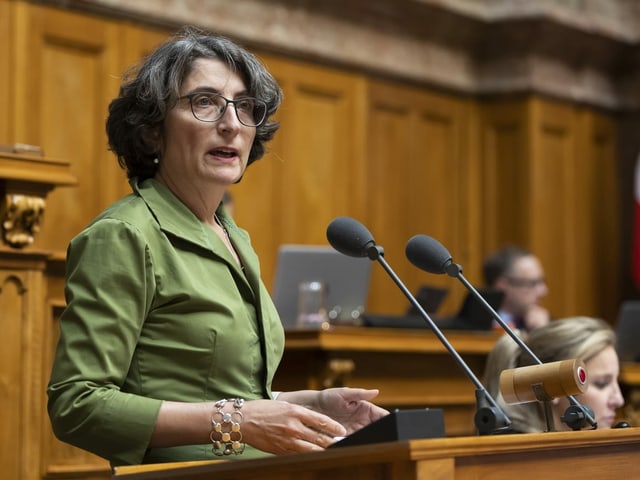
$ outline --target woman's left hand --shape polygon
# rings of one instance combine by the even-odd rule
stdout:
[[[318,392],[317,404],[310,407],[332,418],[344,426],[348,435],[388,414],[388,411],[370,402],[374,398],[378,395],[379,390],[375,389],[369,389],[343,387],[339,388],[329,388]]]

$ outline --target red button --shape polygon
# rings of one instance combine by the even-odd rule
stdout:
[[[587,374],[586,372],[582,367],[578,367],[578,377],[579,381],[583,384],[585,383],[587,378]]]

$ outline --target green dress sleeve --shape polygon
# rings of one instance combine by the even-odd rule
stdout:
[[[161,401],[120,391],[126,377],[145,318],[154,300],[155,282],[153,272],[153,261],[143,237],[136,228],[122,221],[102,219],[87,228],[70,243],[67,259],[67,280],[65,288],[67,307],[61,316],[59,341],[48,388],[48,409],[54,431],[58,438],[109,459],[114,464],[141,464],[155,425]]]

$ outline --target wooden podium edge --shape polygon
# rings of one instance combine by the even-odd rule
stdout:
[[[163,478],[167,479],[186,474],[193,476],[210,472],[213,464],[219,464],[214,467],[216,475],[235,472],[239,469],[246,469],[256,473],[265,468],[280,467],[281,471],[294,472],[325,468],[329,465],[349,466],[353,464],[378,463],[403,460],[423,460],[446,457],[451,458],[469,456],[486,456],[512,454],[523,452],[576,449],[591,447],[634,444],[640,444],[640,428],[631,428],[622,429],[495,435],[464,437],[422,439],[354,446],[325,450],[321,452],[298,453],[243,460],[216,460],[183,462],[115,467],[113,478],[127,480],[147,480]]]
[[[162,463],[135,465],[119,466],[113,468],[114,476],[118,478],[129,476],[134,474],[160,471],[160,470],[164,471],[172,469],[180,469],[188,467],[193,467],[201,465],[210,465],[230,461],[228,460],[204,460],[200,461],[190,461],[180,462]]]

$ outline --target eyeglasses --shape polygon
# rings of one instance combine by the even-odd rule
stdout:
[[[521,288],[532,289],[541,285],[545,284],[546,282],[544,277],[531,279],[522,278],[506,277],[508,282],[513,286]]]
[[[267,105],[264,101],[251,97],[245,97],[234,100],[230,100],[216,93],[206,92],[195,92],[178,98],[181,100],[187,98],[189,99],[191,110],[195,118],[204,122],[215,122],[221,119],[225,113],[229,104],[233,104],[236,115],[241,124],[250,127],[258,127],[263,123],[266,117],[267,109]]]

